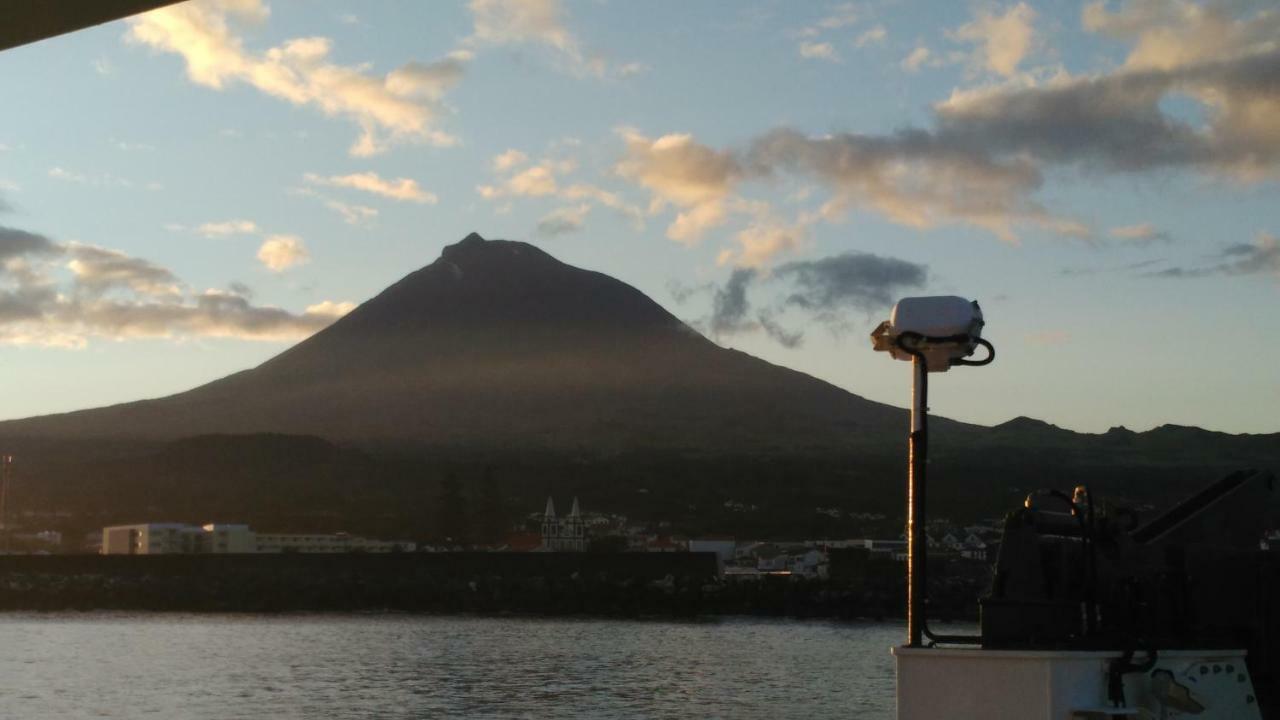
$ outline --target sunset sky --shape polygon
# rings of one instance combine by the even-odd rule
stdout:
[[[951,371],[933,384],[932,407],[941,415],[993,425],[1023,414],[1086,432],[1187,423],[1230,432],[1280,432],[1280,11],[1271,2],[984,3],[873,1],[855,3],[495,0],[464,3],[199,0],[0,53],[0,418],[21,417],[169,394],[257,364],[317,330],[468,234],[529,241],[568,263],[604,272],[635,286],[717,342],[807,372],[873,400],[906,405],[909,368],[871,351],[867,335],[898,296],[958,293],[981,301],[999,357],[991,367]]]

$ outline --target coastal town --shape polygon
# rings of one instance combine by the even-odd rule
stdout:
[[[150,522],[104,527],[100,536],[86,538],[86,551],[106,555],[313,553],[505,552],[510,553],[550,552],[565,553],[714,553],[721,576],[746,580],[764,575],[826,580],[830,575],[832,554],[844,551],[862,554],[871,560],[906,561],[904,538],[741,539],[719,535],[685,536],[672,532],[668,523],[637,524],[622,515],[583,511],[576,496],[567,512],[557,513],[554,498],[548,497],[543,511],[528,514],[522,528],[512,530],[501,543],[472,545],[428,544],[405,540],[367,538],[343,533],[285,533],[261,531],[246,524],[213,522],[202,525],[161,522]],[[933,522],[929,532],[930,550],[936,557],[980,562],[993,561],[1001,530],[995,523],[954,526],[943,520]],[[49,531],[20,536],[37,544],[34,552],[51,552],[38,546],[39,541],[51,546],[61,538]],[[820,507],[817,512],[827,514],[840,510]]]

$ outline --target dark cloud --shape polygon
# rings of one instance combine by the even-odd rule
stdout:
[[[692,297],[699,294],[710,292],[714,291],[714,286],[708,283],[696,285],[687,285],[677,280],[673,279],[667,282],[666,287],[667,291],[676,303],[682,305]]]
[[[850,309],[868,312],[890,306],[904,290],[923,287],[927,276],[926,266],[895,258],[888,258],[866,253],[852,252],[812,261],[793,262],[781,266],[774,271],[773,276],[780,281],[790,282],[793,288],[786,298],[787,304],[812,312],[819,316]]]
[[[63,251],[61,247],[44,236],[9,227],[0,226],[0,262],[16,257],[29,256],[44,256],[57,254]]]
[[[787,263],[766,276],[751,268],[735,268],[723,287],[715,289],[712,301],[712,313],[706,324],[711,336],[718,339],[729,335],[761,331],[784,347],[795,348],[803,342],[803,331],[787,329],[777,317],[786,310],[793,310],[834,329],[846,325],[844,314],[848,311],[871,312],[887,308],[906,291],[924,286],[927,275],[927,266],[867,253],[850,252],[817,260]],[[781,289],[781,299],[766,307],[754,312],[750,296],[752,288],[762,284]]]
[[[773,313],[765,311],[758,314],[757,318],[760,326],[767,336],[784,347],[790,349],[798,348],[803,342],[803,332],[798,330],[788,330],[775,320]]]
[[[709,323],[709,328],[713,336],[718,337],[748,330],[754,327],[748,319],[750,304],[747,294],[748,287],[757,278],[757,272],[750,268],[735,268],[723,288],[716,289],[712,301],[712,314]]]
[[[1196,278],[1210,276],[1234,276],[1264,274],[1280,275],[1280,238],[1264,233],[1259,235],[1254,243],[1241,243],[1229,245],[1219,252],[1217,262],[1199,267],[1174,267],[1145,274],[1150,277],[1173,278]]]

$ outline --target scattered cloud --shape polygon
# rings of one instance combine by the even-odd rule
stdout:
[[[330,198],[324,198],[325,206],[339,214],[347,224],[356,225],[375,219],[380,213],[377,209],[363,205],[346,203]]]
[[[472,47],[487,45],[534,45],[552,49],[573,73],[599,76],[607,74],[608,66],[602,57],[585,55],[577,38],[565,25],[565,13],[559,0],[471,0],[469,7],[473,20],[473,33],[463,44]]]
[[[908,72],[914,73],[919,71],[930,59],[932,54],[929,48],[922,45],[918,45],[902,60],[900,64],[902,68]]]
[[[668,203],[677,207],[679,213],[666,231],[667,238],[689,245],[697,242],[706,231],[724,223],[729,213],[725,203],[731,196],[734,184],[743,177],[743,170],[731,153],[718,151],[698,143],[689,134],[670,134],[652,140],[631,129],[619,130],[626,145],[625,155],[616,167],[617,174],[648,189],[651,193],[650,214],[660,212]]]
[[[305,310],[305,315],[317,317],[327,317],[336,318],[344,316],[353,310],[358,306],[353,302],[347,301],[337,302],[326,300],[319,303],[308,306]]]
[[[509,149],[493,158],[492,165],[494,172],[501,173],[506,172],[528,161],[528,157],[524,152],[514,149]]]
[[[832,44],[828,42],[819,42],[803,41],[799,44],[798,51],[800,56],[807,59],[818,59],[837,63],[841,61],[840,55],[837,52]]]
[[[91,66],[98,75],[107,76],[114,74],[115,68],[108,58],[103,57],[101,58],[97,58],[91,61]]]
[[[301,238],[295,235],[278,234],[267,237],[258,250],[257,257],[268,269],[274,272],[281,272],[309,260],[309,254]]]
[[[991,72],[1007,77],[1014,76],[1019,65],[1032,49],[1035,38],[1034,23],[1037,13],[1023,1],[999,14],[984,9],[976,12],[976,17],[970,22],[948,32],[948,36],[954,41],[971,43],[977,46],[974,57],[975,64]]]
[[[1214,264],[1198,267],[1172,267],[1164,270],[1147,273],[1148,277],[1189,278],[1216,276],[1272,275],[1280,280],[1280,238],[1270,233],[1260,233],[1252,243],[1240,243],[1229,245],[1220,252]]]
[[[548,237],[554,237],[577,232],[583,228],[585,217],[592,207],[588,204],[584,203],[576,206],[560,208],[543,217],[537,225],[537,232],[541,235]]]
[[[1168,233],[1159,229],[1151,223],[1142,223],[1135,225],[1116,227],[1109,230],[1108,235],[1113,238],[1135,245],[1147,245],[1157,242],[1169,242],[1173,239]]]
[[[366,156],[385,151],[391,142],[421,142],[444,146],[456,144],[455,138],[435,127],[443,109],[440,98],[462,77],[464,56],[451,56],[429,64],[409,63],[381,77],[369,73],[366,66],[342,66],[329,61],[332,43],[325,37],[294,38],[258,54],[247,49],[232,27],[237,23],[260,24],[267,20],[270,10],[259,0],[221,0],[168,6],[131,18],[128,40],[158,50],[183,56],[190,81],[219,91],[234,83],[245,83],[266,94],[297,105],[315,107],[326,115],[347,118],[358,125],[361,133],[351,148],[352,155]]]
[[[136,142],[131,142],[112,139],[111,142],[113,146],[120,150],[128,152],[141,151],[154,151],[156,148],[152,145],[146,143]]]
[[[59,166],[54,166],[47,171],[48,177],[64,182],[101,187],[131,188],[135,184],[128,179],[116,176],[109,173],[101,175],[90,175],[65,169]]]
[[[259,227],[254,221],[241,219],[218,222],[206,222],[196,228],[196,232],[209,238],[233,235],[254,234],[259,233]]]
[[[60,167],[54,166],[47,173],[49,177],[59,180],[83,184],[88,182],[88,178],[85,175],[68,171]]]
[[[605,207],[626,218],[638,229],[644,228],[644,214],[641,209],[628,202],[616,193],[589,183],[571,182],[566,184],[561,181],[578,168],[574,159],[548,157],[530,166],[528,154],[515,149],[510,149],[492,159],[493,172],[500,174],[508,173],[507,177],[499,179],[497,183],[478,185],[476,191],[482,198],[493,201],[517,197],[534,198],[557,198],[574,204],[558,209],[543,217],[536,228],[539,234],[548,236],[559,235],[580,230],[593,204]],[[577,147],[577,140],[557,143],[566,147]]]
[[[630,77],[640,75],[648,72],[651,68],[647,65],[643,63],[634,61],[619,65],[616,71],[619,77]]]
[[[855,46],[859,48],[875,45],[883,44],[887,38],[887,29],[882,25],[876,25],[858,35],[854,42]]]
[[[812,218],[804,218],[794,223],[787,223],[774,215],[770,206],[765,203],[753,203],[745,210],[753,216],[749,223],[735,234],[734,238],[738,246],[737,250],[723,250],[718,257],[720,264],[731,264],[739,266],[760,268],[770,263],[776,256],[799,248],[808,238]]]
[[[629,220],[637,230],[642,230],[645,224],[643,211],[638,207],[625,201],[622,197],[617,194],[589,184],[574,184],[560,190],[559,196],[567,200],[590,200],[614,211]]]
[[[384,179],[374,172],[363,172],[339,176],[321,176],[309,173],[304,175],[304,180],[309,184],[336,187],[350,188],[377,195],[394,200],[433,205],[438,202],[438,197],[433,193],[423,190],[415,180],[407,178]]]
[[[856,24],[858,17],[857,9],[853,3],[843,3],[833,7],[829,12],[816,23],[800,30],[798,34],[803,37],[813,37],[829,31],[838,30]]]
[[[352,303],[327,301],[309,307],[304,313],[294,314],[282,309],[252,304],[249,288],[235,282],[226,290],[193,291],[176,278],[172,272],[149,261],[111,249],[83,243],[61,243],[35,233],[0,226],[0,344],[84,348],[92,338],[118,340],[144,338],[222,337],[258,340],[296,340],[316,332],[353,307]]]

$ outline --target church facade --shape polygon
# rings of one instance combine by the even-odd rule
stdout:
[[[542,525],[542,550],[561,552],[585,552],[587,548],[587,536],[585,523],[581,515],[577,497],[573,499],[572,507],[568,515],[562,518],[556,516],[553,499],[548,497]]]

